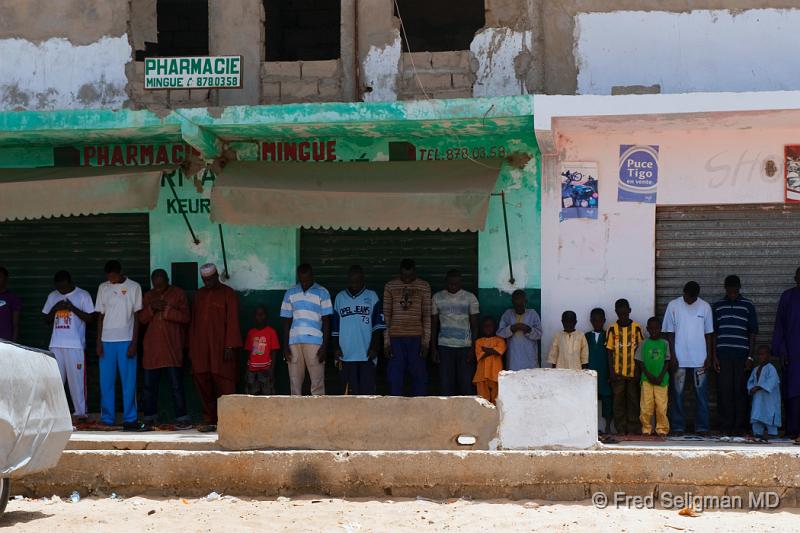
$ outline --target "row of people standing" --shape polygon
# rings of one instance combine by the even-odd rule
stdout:
[[[95,302],[87,291],[76,286],[67,271],[57,272],[54,277],[54,289],[48,296],[42,309],[44,319],[52,328],[49,347],[55,356],[63,380],[68,386],[76,420],[86,421],[86,325],[97,320],[96,352],[98,356],[101,412],[99,423],[111,426],[116,424],[115,395],[117,375],[121,381],[124,428],[130,430],[145,429],[156,422],[158,390],[162,374],[166,374],[171,385],[177,428],[190,426],[183,385],[183,359],[187,342],[193,377],[202,401],[204,419],[211,424],[216,423],[216,401],[221,395],[234,393],[236,389],[236,370],[235,351],[242,345],[238,316],[238,298],[234,290],[221,283],[215,265],[207,264],[200,269],[204,287],[198,290],[191,311],[185,291],[170,284],[166,271],[157,268],[151,275],[152,289],[143,294],[141,285],[124,275],[121,263],[113,259],[104,266],[106,281],[99,285]],[[21,302],[7,287],[8,271],[0,266],[0,338],[17,341]],[[143,339],[143,401],[144,423],[139,423],[136,398],[139,328],[146,327]]]
[[[390,395],[404,395],[408,389],[413,397],[429,394],[427,356],[439,365],[440,395],[474,395],[477,382],[493,381],[495,392],[498,370],[487,374],[480,364],[484,354],[475,352],[478,337],[496,336],[493,326],[479,332],[479,302],[475,295],[463,289],[460,272],[451,269],[446,276],[446,288],[432,295],[429,282],[418,278],[414,261],[406,258],[400,265],[399,276],[387,283],[383,289],[383,299],[365,285],[363,268],[354,264],[349,270],[347,287],[332,300],[327,289],[315,283],[312,266],[305,264],[297,268],[298,283],[285,293],[280,312],[283,328],[283,354],[288,363],[292,394],[300,394],[307,370],[313,395],[325,394],[324,363],[331,341],[337,359],[341,364],[345,389],[352,394],[375,394],[377,359],[381,351],[387,359],[387,378]],[[536,311],[526,307],[525,292],[517,291],[512,296],[512,308],[503,314],[497,334],[508,341],[508,349],[503,345],[508,370],[538,367],[538,341],[542,334],[541,322]],[[381,332],[383,339],[382,351],[380,344]],[[496,361],[489,366],[498,368]]]
[[[754,303],[741,295],[741,280],[733,275],[725,278],[726,297],[712,305],[699,298],[700,285],[692,281],[684,286],[683,295],[669,303],[662,322],[652,316],[647,323],[649,338],[645,341],[642,326],[630,319],[631,309],[627,300],[621,299],[614,304],[618,320],[605,330],[605,312],[599,308],[592,310],[590,318],[593,330],[585,335],[575,330],[577,316],[570,310],[562,315],[563,330],[555,336],[548,358],[552,366],[566,368],[590,368],[598,372],[598,393],[608,433],[612,416],[616,431],[623,434],[653,431],[651,419],[655,415],[657,434],[682,434],[686,430],[685,395],[687,383],[695,392],[695,432],[702,435],[709,433],[708,380],[710,372],[718,373],[718,403],[722,434],[743,436],[750,429],[758,436],[775,435],[781,423],[780,384],[777,371],[768,361],[773,352],[782,359],[784,371],[784,392],[787,420],[786,437],[797,438],[798,426],[795,390],[798,386],[796,329],[800,324],[800,268],[795,275],[799,287],[785,291],[779,304],[772,346],[755,347],[758,324]]]
[[[350,394],[374,394],[376,365],[383,334],[390,394],[403,395],[407,381],[413,395],[428,394],[427,355],[440,365],[440,394],[475,394],[475,384],[489,400],[495,400],[497,375],[504,366],[513,370],[538,366],[537,340],[541,337],[541,324],[537,312],[527,308],[523,290],[512,294],[513,307],[502,316],[499,333],[502,346],[490,341],[476,357],[479,305],[475,295],[462,289],[460,273],[452,270],[446,275],[447,288],[431,296],[430,285],[417,277],[413,260],[403,260],[398,278],[384,286],[383,299],[365,287],[363,270],[356,265],[348,272],[348,287],[331,303],[327,290],[315,283],[311,266],[301,265],[297,270],[298,284],[286,291],[280,314],[284,322],[283,341],[267,324],[266,308],[260,305],[244,346],[248,354],[246,390],[253,393],[274,392],[273,361],[281,346],[289,369],[291,394],[300,394],[307,370],[311,379],[311,394],[324,394],[324,368],[331,337],[346,386]],[[156,423],[159,384],[165,374],[170,384],[177,428],[190,424],[183,386],[184,351],[188,348],[194,381],[202,401],[204,420],[211,426],[216,423],[216,399],[236,391],[236,355],[241,346],[237,293],[221,282],[215,265],[206,263],[200,270],[203,286],[198,290],[191,308],[184,290],[170,284],[166,271],[157,268],[151,275],[152,289],[144,293],[138,283],[124,275],[121,263],[111,260],[104,266],[106,281],[99,286],[95,303],[88,292],[76,286],[67,271],[58,272],[41,313],[52,328],[50,344],[73,402],[75,417],[80,421],[86,418],[86,325],[97,320],[96,352],[99,358],[101,424],[116,424],[115,397],[117,375],[121,381],[124,428],[144,429]],[[21,303],[7,288],[7,271],[0,269],[5,310],[12,316],[5,337],[16,341]],[[136,382],[139,329],[143,327],[142,386],[143,425],[137,421]],[[491,320],[483,328],[484,338],[494,338],[496,328]]]

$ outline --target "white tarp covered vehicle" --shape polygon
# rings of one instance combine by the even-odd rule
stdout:
[[[58,462],[72,432],[72,423],[66,396],[55,358],[49,352],[32,349],[0,340],[0,515],[4,511],[9,496],[10,478],[17,478],[54,467]]]

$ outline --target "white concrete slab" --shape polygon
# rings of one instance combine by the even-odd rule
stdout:
[[[594,410],[586,407],[595,405],[597,396],[596,372],[556,369],[535,369],[515,372],[501,372],[499,379],[499,393],[497,403],[500,412],[499,445],[504,450],[543,448],[587,449],[597,445],[597,421]]]

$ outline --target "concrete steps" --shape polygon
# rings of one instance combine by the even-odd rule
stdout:
[[[204,444],[200,438],[176,436],[172,439],[151,437],[145,450],[100,449],[66,451],[56,469],[16,481],[14,492],[32,496],[67,494],[76,489],[82,494],[101,493],[201,496],[213,491],[235,495],[269,496],[299,494],[322,494],[341,497],[423,496],[433,498],[457,497],[562,500],[586,500],[598,491],[642,496],[663,494],[742,495],[746,499],[750,492],[777,492],[784,507],[800,507],[800,446],[743,447],[644,447],[622,446],[583,451],[252,451],[236,452],[151,449],[156,445],[213,446],[212,436]],[[126,442],[144,446],[144,440],[106,440],[106,445],[119,446]],[[88,436],[74,443],[89,443]]]

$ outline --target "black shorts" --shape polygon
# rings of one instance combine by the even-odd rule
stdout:
[[[245,392],[249,395],[274,395],[274,380],[271,371],[264,371],[256,372],[248,370],[246,373],[246,383]]]

